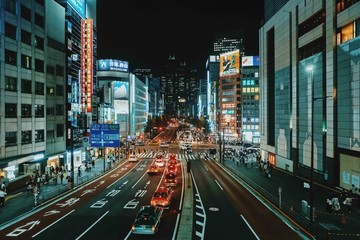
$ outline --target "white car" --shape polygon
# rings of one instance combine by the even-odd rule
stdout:
[[[138,159],[136,155],[130,155],[129,158],[129,160],[127,161],[132,162],[138,162]]]
[[[154,163],[157,167],[162,168],[165,166],[165,163],[163,159],[157,158],[156,158]]]
[[[169,143],[165,142],[161,142],[163,143],[160,143],[160,147],[166,148],[164,147],[169,147]]]

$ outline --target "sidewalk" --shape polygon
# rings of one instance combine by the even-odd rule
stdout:
[[[307,216],[306,218],[304,203],[309,203],[309,193],[304,189],[303,184],[306,180],[296,176],[289,172],[284,171],[274,168],[271,178],[266,177],[265,173],[259,171],[259,167],[253,166],[237,165],[234,161],[226,160],[225,167],[242,179],[274,205],[284,214],[288,216],[294,221],[300,225],[302,229],[314,236],[314,239],[321,240],[329,239],[338,240],[345,240],[360,239],[360,215],[357,211],[358,205],[357,200],[353,200],[351,213],[347,211],[346,207],[341,203],[341,209],[336,213],[328,213],[326,210],[326,199],[332,196],[340,196],[339,190],[329,188],[318,184],[314,184],[314,192],[313,196],[314,202],[314,220],[312,224]],[[279,189],[281,193],[280,197]]]
[[[13,221],[22,217],[30,212],[35,210],[43,205],[43,204],[52,199],[68,192],[70,188],[66,179],[64,178],[62,184],[59,178],[57,182],[51,181],[47,185],[41,184],[40,187],[40,192],[36,199],[32,193],[28,193],[25,185],[24,188],[17,191],[13,192],[6,196],[5,202],[4,206],[0,207],[0,230]],[[110,169],[106,162],[101,158],[95,160],[95,166],[91,168],[91,171],[82,171],[80,178],[75,170],[74,177],[75,179],[74,184],[74,188],[76,188],[103,174],[104,174],[104,168],[106,172]],[[112,167],[120,163],[125,160],[119,160],[113,164],[112,162]]]

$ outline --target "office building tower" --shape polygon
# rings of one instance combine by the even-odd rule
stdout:
[[[360,115],[360,100],[359,55],[360,33],[358,26],[360,25],[360,3],[356,1],[312,1],[291,0],[287,1],[273,1],[273,8],[278,10],[267,16],[267,20],[259,31],[260,35],[260,103],[261,152],[262,158],[267,160],[275,166],[310,180],[331,186],[339,186],[345,189],[351,189],[352,184],[359,186],[360,173],[360,127],[359,123]],[[280,8],[274,3],[284,3]],[[272,7],[265,5],[265,12]]]

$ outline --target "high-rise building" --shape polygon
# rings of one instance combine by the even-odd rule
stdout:
[[[241,58],[241,73],[242,105],[241,103],[242,122],[241,137],[243,142],[249,142],[259,144],[260,142],[260,121],[259,119],[260,115],[259,98],[260,94],[259,87],[259,66],[260,62],[258,56],[245,56]]]
[[[65,160],[66,164],[70,163],[76,167],[89,158],[89,146],[85,146],[83,139],[90,137],[90,127],[92,122],[97,120],[98,105],[93,102],[95,96],[97,60],[97,44],[96,11],[96,0],[79,1],[55,0],[65,8],[66,14],[65,24],[66,66],[66,91],[67,101],[65,106],[66,118],[67,147],[68,153]]]
[[[42,174],[49,166],[61,166],[66,150],[65,140],[66,142],[65,113],[64,105],[67,96],[65,90],[65,44],[65,9],[53,1],[41,1],[29,0],[27,1],[0,1],[0,20],[2,27],[0,49],[1,53],[0,76],[0,102],[1,116],[0,127],[1,131],[0,138],[0,178],[6,178],[12,180],[22,175]]]
[[[197,112],[197,104],[198,82],[197,69],[187,66],[186,61],[178,61],[173,54],[169,59],[168,63],[164,66],[164,72],[160,79],[161,98],[163,99],[163,114],[170,116],[196,116]]]
[[[266,16],[267,20],[259,31],[260,47],[260,105],[261,151],[262,159],[268,160],[277,167],[301,176],[310,180],[331,186],[339,186],[345,189],[351,189],[352,184],[359,188],[360,170],[360,93],[359,60],[360,32],[359,28],[360,22],[360,1],[312,1],[290,0],[288,1],[273,1],[271,6],[265,5],[265,12],[273,7],[272,15]],[[274,3],[284,3],[280,8]],[[271,1],[263,1],[269,5]]]

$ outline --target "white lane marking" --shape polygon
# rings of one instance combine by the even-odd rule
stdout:
[[[243,216],[244,215],[240,215],[243,220],[251,231],[256,238],[256,239],[260,240],[260,239],[250,225]]]
[[[73,210],[71,211],[62,217],[55,221],[51,224],[44,228],[40,231],[32,236],[32,237],[36,237],[36,236],[44,231],[50,227],[54,225],[61,220],[69,215],[76,210]]]
[[[96,224],[104,217],[110,212],[108,211],[106,212],[96,221],[87,229],[78,237],[75,239],[77,240],[79,239],[85,234],[94,226],[96,225],[94,224]]]
[[[223,189],[217,180],[215,180],[215,181],[221,190],[223,190]]]

